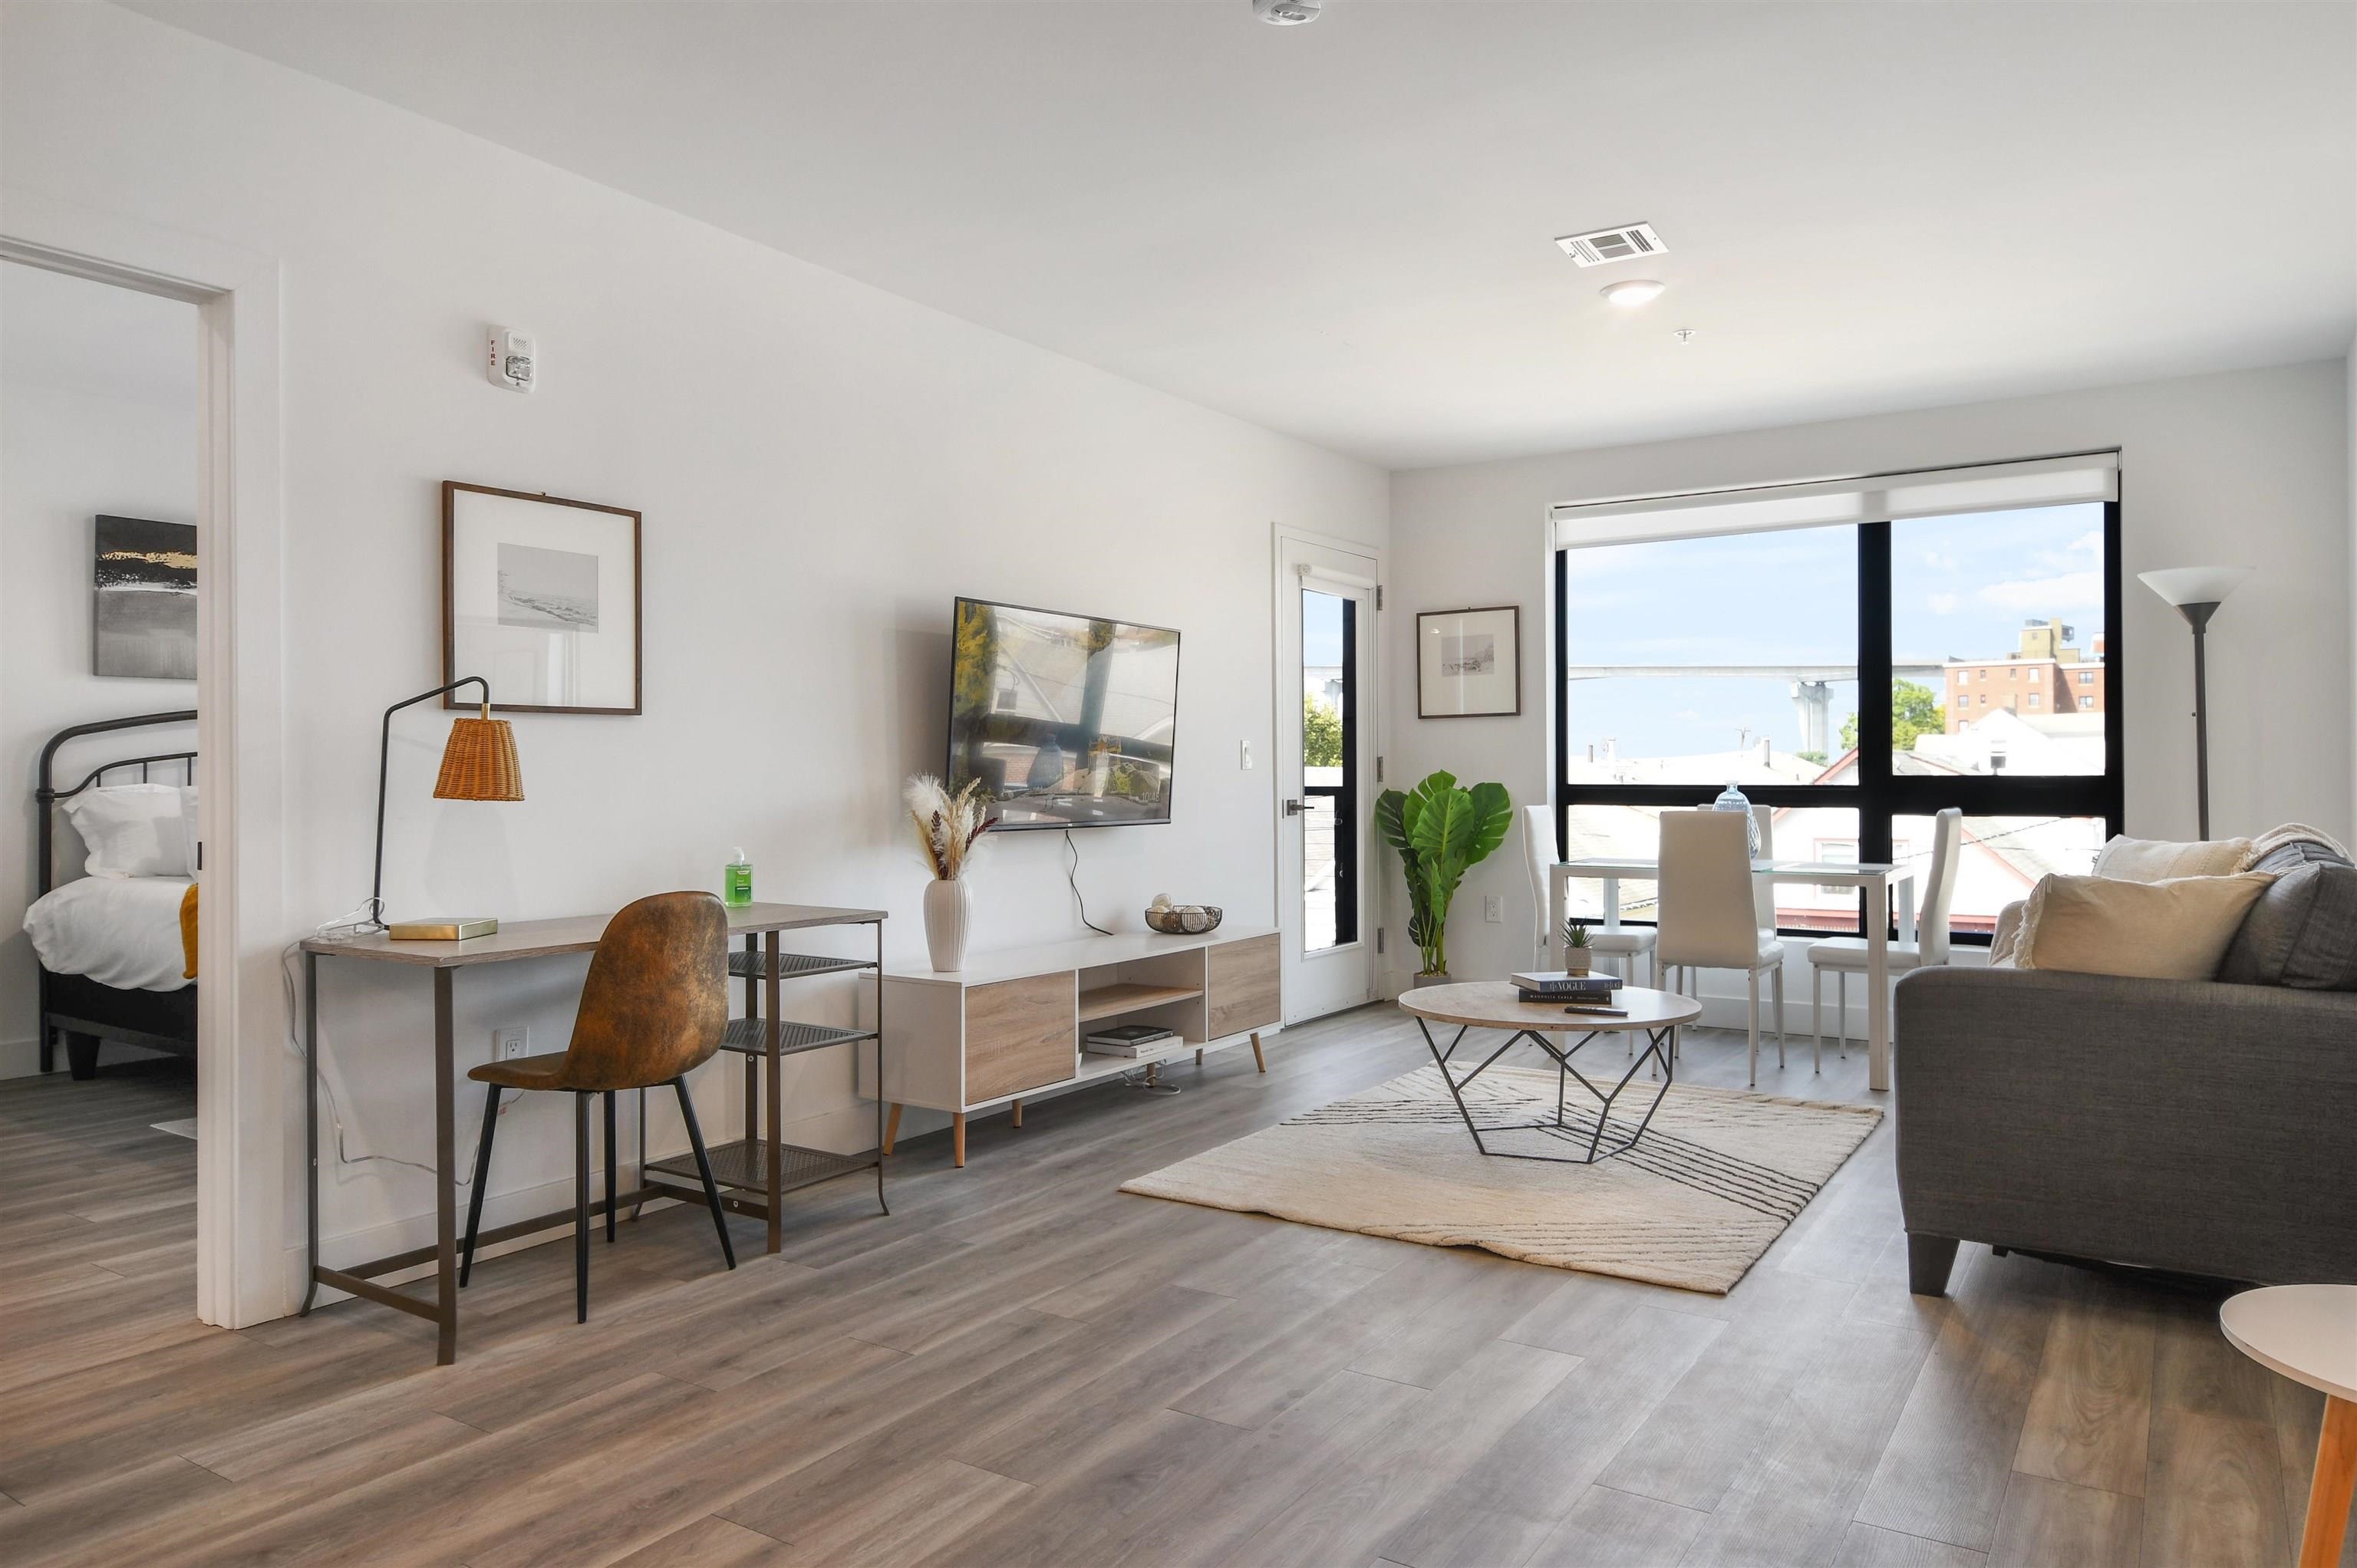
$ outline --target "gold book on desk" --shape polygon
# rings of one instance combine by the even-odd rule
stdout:
[[[494,934],[499,929],[498,919],[487,917],[433,917],[393,922],[387,926],[386,936],[392,940],[460,940]]]

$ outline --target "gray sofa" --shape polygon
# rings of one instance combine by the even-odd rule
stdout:
[[[1896,989],[1897,1166],[1914,1292],[1941,1294],[1960,1240],[2255,1283],[2357,1283],[2357,991],[2137,979],[2016,969],[1931,968],[1909,974]]]

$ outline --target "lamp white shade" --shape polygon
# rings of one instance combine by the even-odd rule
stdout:
[[[2138,579],[2171,606],[2221,603],[2253,573],[2251,568],[2233,566],[2197,566],[2150,571],[2138,574]]]

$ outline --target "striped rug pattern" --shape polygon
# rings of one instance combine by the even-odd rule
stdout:
[[[1475,1246],[1523,1261],[1722,1294],[1736,1283],[1881,1120],[1881,1110],[1681,1083],[1672,1086],[1635,1148],[1590,1166],[1480,1155],[1437,1068],[1426,1067],[1122,1185],[1123,1191],[1439,1246]],[[1465,1092],[1468,1107],[1484,1129],[1554,1117],[1557,1082],[1554,1069],[1491,1067]],[[1574,1083],[1565,1107],[1571,1134],[1551,1129],[1484,1135],[1491,1150],[1557,1153],[1572,1136],[1584,1153],[1595,1107]],[[1639,1076],[1611,1112],[1605,1144],[1627,1135],[1659,1088]]]

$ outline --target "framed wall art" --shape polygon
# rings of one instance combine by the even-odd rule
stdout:
[[[1519,607],[1511,606],[1442,612],[1422,612],[1416,618],[1418,711],[1422,718],[1520,714],[1519,653]]]
[[[492,708],[511,712],[639,714],[643,704],[640,512],[610,506],[447,481],[443,484],[444,559],[444,680],[480,674],[490,684]],[[445,707],[472,707],[475,703],[446,694]]]
[[[94,524],[93,674],[102,676],[194,681],[197,677],[197,530],[195,525],[99,514]]]

